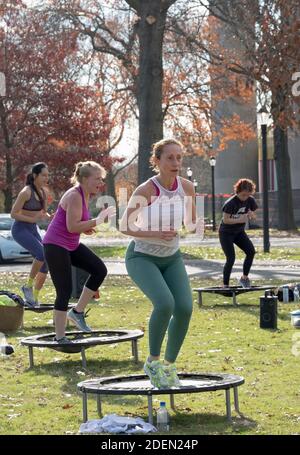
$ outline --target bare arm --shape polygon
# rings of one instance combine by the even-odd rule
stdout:
[[[87,221],[81,221],[82,213],[82,199],[80,194],[76,191],[77,192],[71,192],[68,196],[66,203],[66,224],[67,228],[70,233],[82,233],[96,227],[96,219],[92,219]]]
[[[37,212],[37,215],[33,217],[22,214],[22,210],[25,203],[26,202],[30,199],[31,194],[29,189],[25,187],[25,188],[22,189],[13,205],[11,212],[11,217],[16,220],[30,223],[35,224],[40,218],[40,212]]]
[[[181,182],[186,195],[185,199],[184,216],[184,224],[188,231],[192,233],[196,231],[197,226],[196,225],[197,221],[196,210],[195,196],[196,198],[195,189],[193,183],[186,179],[181,178]]]
[[[237,224],[241,224],[246,223],[248,219],[248,215],[246,214],[240,215],[240,217],[238,218],[231,218],[231,215],[227,213],[223,212],[223,220],[224,224],[228,224],[232,225]]]
[[[138,227],[136,223],[138,215],[142,208],[147,206],[152,196],[150,184],[148,183],[144,183],[137,188],[133,194],[130,199],[127,207],[124,213],[120,222],[120,232],[127,235],[136,237],[149,238],[160,238],[166,240],[170,240],[176,235],[176,231],[173,230],[169,231],[160,231],[142,230]]]

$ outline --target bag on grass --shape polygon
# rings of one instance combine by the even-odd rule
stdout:
[[[300,289],[300,285],[298,284],[286,284],[288,285],[278,287],[277,290],[278,301],[283,302],[283,287],[288,287],[289,293],[289,302],[293,302],[294,300],[294,291],[295,287],[299,287],[297,288]]]
[[[25,303],[21,296],[20,296],[9,291],[1,290],[0,291],[0,306],[25,306]]]

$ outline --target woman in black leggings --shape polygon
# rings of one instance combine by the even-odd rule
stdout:
[[[239,179],[234,186],[235,195],[228,199],[222,207],[223,215],[219,230],[219,237],[221,245],[226,257],[226,262],[223,271],[223,283],[224,287],[228,287],[231,273],[235,260],[235,253],[234,244],[244,251],[246,255],[243,266],[243,274],[238,283],[243,287],[250,287],[251,283],[248,277],[255,253],[255,249],[251,241],[245,231],[246,222],[250,219],[256,218],[254,213],[258,207],[253,196],[255,192],[256,186],[252,180],[246,179]]]
[[[97,218],[91,219],[88,208],[90,196],[99,193],[105,176],[105,171],[99,164],[91,161],[77,163],[72,182],[74,186],[65,193],[60,200],[58,208],[43,240],[46,259],[52,280],[56,290],[56,295],[54,316],[56,335],[55,340],[61,343],[71,343],[65,336],[66,317],[70,320],[82,331],[91,332],[90,327],[86,324],[84,314],[85,308],[105,278],[107,273],[106,267],[102,260],[88,248],[80,242],[80,233],[91,234],[96,226],[104,222],[105,218],[111,218],[115,213],[115,207],[110,207],[100,212]],[[67,313],[68,303],[71,296],[72,286],[71,266],[73,265],[87,271],[90,275],[84,287],[76,307],[72,309]]]

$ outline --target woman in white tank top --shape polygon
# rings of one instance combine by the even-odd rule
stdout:
[[[175,139],[166,139],[154,144],[151,164],[158,174],[142,184],[136,189],[129,202],[120,224],[120,231],[133,237],[126,254],[126,266],[129,275],[137,285],[151,301],[153,305],[153,310],[149,323],[149,348],[150,354],[144,365],[144,369],[154,387],[160,388],[179,387],[180,382],[176,372],[175,362],[187,332],[192,312],[192,297],[191,288],[179,248],[179,231],[184,223],[188,225],[196,224],[195,193],[193,183],[179,176],[183,155],[183,145]],[[168,338],[163,364],[160,360],[161,347],[167,332]]]

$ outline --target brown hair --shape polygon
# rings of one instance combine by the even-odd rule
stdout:
[[[175,144],[179,146],[183,149],[183,144],[179,141],[175,139],[171,138],[166,138],[168,139],[163,139],[157,142],[152,145],[152,154],[150,160],[150,166],[156,171],[158,171],[157,165],[155,161],[157,160],[155,159],[160,159],[163,152],[164,145],[165,146],[171,144]]]
[[[77,182],[82,183],[82,178],[84,177],[88,177],[92,174],[92,170],[100,170],[102,178],[105,178],[106,174],[105,170],[102,166],[97,163],[93,161],[86,161],[84,162],[80,162],[76,163],[76,165],[74,173],[71,179],[71,182],[74,186]]]
[[[243,191],[246,191],[252,193],[252,194],[255,193],[256,188],[256,184],[251,180],[250,179],[242,178],[243,179],[239,179],[234,185],[234,189],[235,193],[239,193]]]

